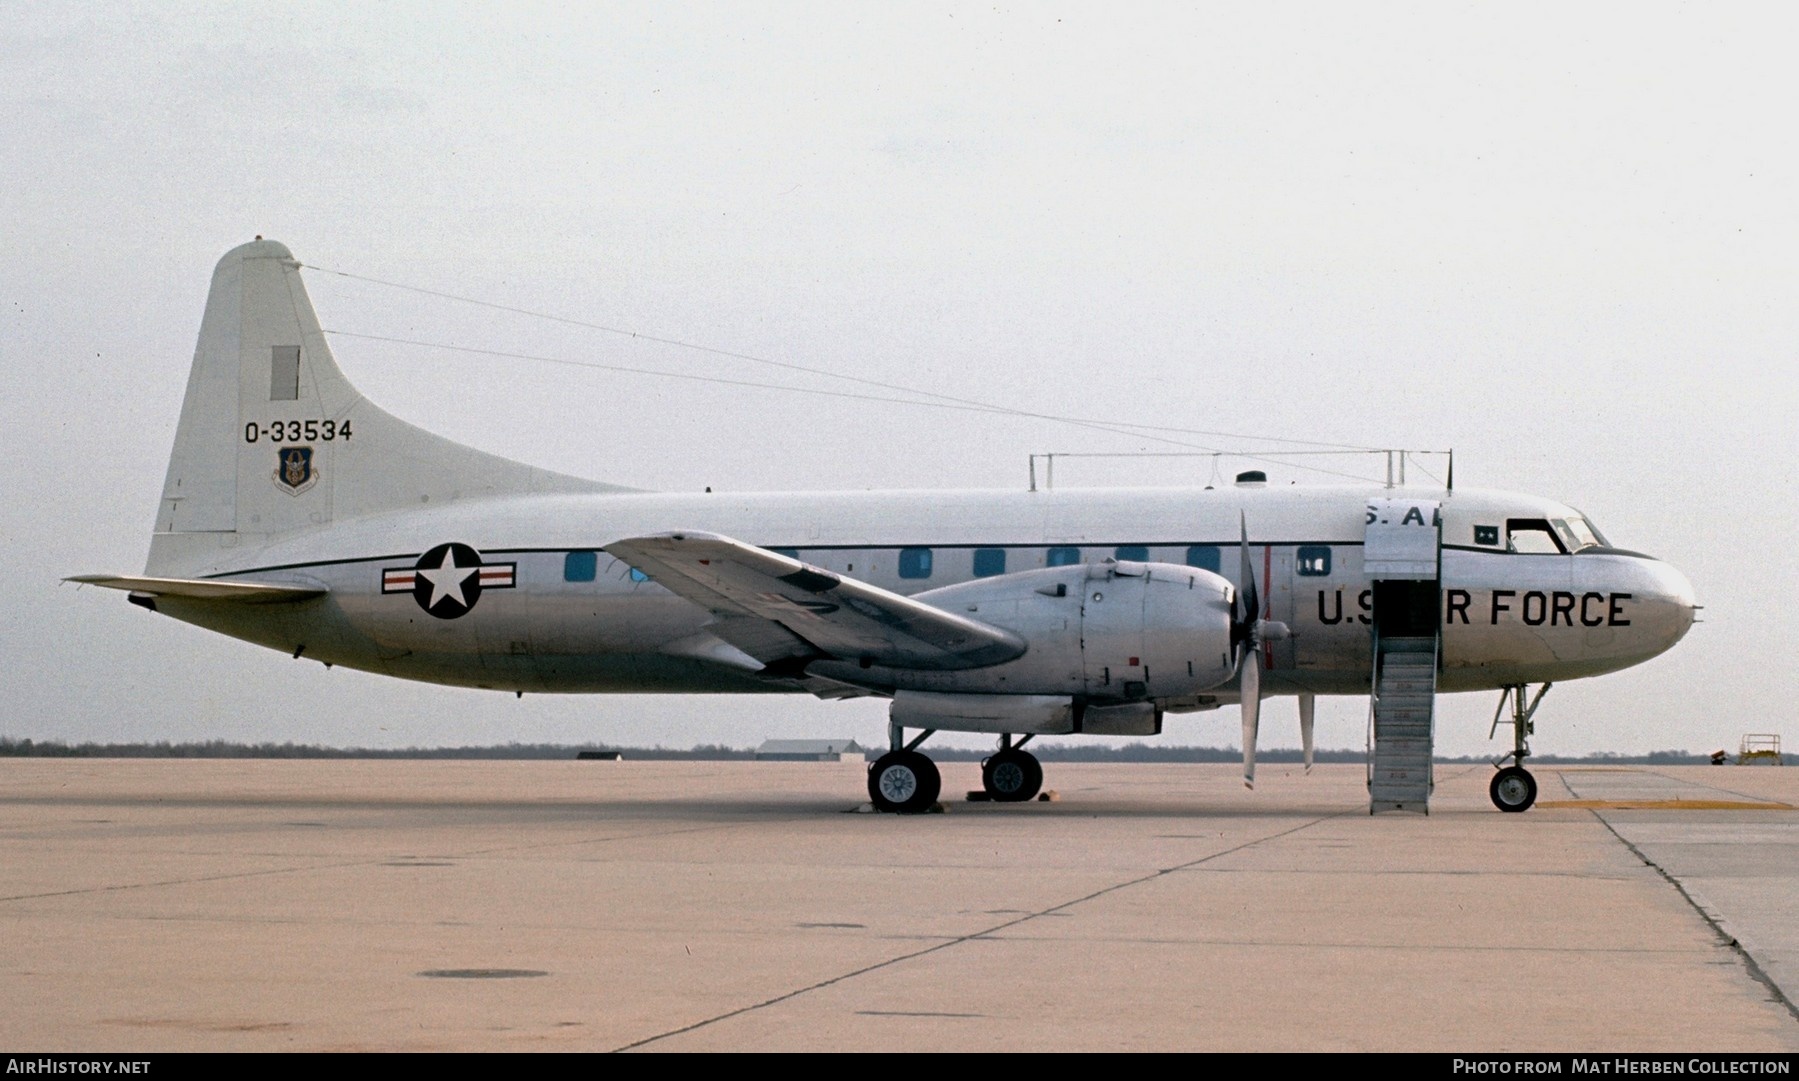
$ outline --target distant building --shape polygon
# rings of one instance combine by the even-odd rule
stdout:
[[[764,742],[754,752],[755,761],[866,761],[868,749],[862,747],[852,740],[784,740],[772,739]]]

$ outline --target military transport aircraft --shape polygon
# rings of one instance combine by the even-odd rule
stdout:
[[[881,811],[922,811],[939,797],[939,771],[918,748],[935,731],[993,733],[998,749],[983,765],[983,788],[996,801],[1030,800],[1042,787],[1042,767],[1023,745],[1040,734],[1157,735],[1166,715],[1241,703],[1246,783],[1251,783],[1261,698],[1297,694],[1308,761],[1315,694],[1371,695],[1370,809],[1427,809],[1436,693],[1498,689],[1511,714],[1513,749],[1489,790],[1502,811],[1526,810],[1537,787],[1524,765],[1534,711],[1552,682],[1620,670],[1670,649],[1695,619],[1693,587],[1673,566],[1612,546],[1580,512],[1550,500],[1486,490],[1269,486],[1257,472],[1214,490],[656,494],[558,474],[461,446],[396,419],[359,395],[337,367],[288,248],[262,238],[226,253],[214,274],[144,574],[71,578],[129,592],[132,604],[300,657],[434,683],[522,692],[788,692],[890,699],[889,750],[869,768],[869,797]]]

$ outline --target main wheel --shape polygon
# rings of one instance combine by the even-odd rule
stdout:
[[[983,761],[982,774],[983,785],[988,795],[996,802],[1020,802],[1032,800],[1041,789],[1043,774],[1039,761],[1029,753],[1013,749],[1005,749]]]
[[[1494,805],[1503,812],[1523,812],[1533,805],[1537,796],[1537,784],[1532,774],[1521,767],[1513,765],[1497,771],[1490,784],[1489,792]]]
[[[868,792],[876,810],[893,813],[919,813],[931,807],[939,797],[941,785],[940,774],[932,761],[924,755],[913,751],[899,750],[883,755],[870,767],[868,775]]]

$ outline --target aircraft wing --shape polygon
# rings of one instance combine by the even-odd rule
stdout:
[[[1002,663],[1025,653],[1026,643],[1018,635],[728,537],[702,532],[680,532],[626,539],[604,546],[606,551],[643,572],[670,591],[708,609],[718,618],[706,629],[769,667],[800,666],[807,660],[829,657],[910,669],[959,670]]]
[[[186,579],[113,575],[80,575],[65,578],[66,581],[151,595],[257,604],[298,601],[322,595],[328,591],[320,587],[208,579]]]

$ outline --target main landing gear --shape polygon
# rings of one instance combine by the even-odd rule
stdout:
[[[1526,701],[1528,685],[1520,684],[1506,687],[1496,710],[1490,737],[1496,732],[1507,703],[1511,703],[1514,746],[1511,765],[1498,768],[1489,786],[1490,797],[1495,806],[1503,812],[1515,813],[1527,810],[1534,804],[1538,793],[1537,781],[1521,763],[1529,755],[1528,738],[1534,731],[1533,716],[1542,699],[1554,684],[1544,683],[1533,698]]]
[[[867,787],[872,804],[877,811],[892,813],[923,813],[937,802],[941,788],[941,776],[932,760],[915,749],[936,731],[924,730],[909,744],[905,742],[903,727],[889,723],[890,750],[869,767]]]
[[[1041,789],[1043,778],[1042,768],[1036,757],[1020,749],[1031,738],[1028,734],[1016,744],[1012,744],[1009,736],[1002,735],[1000,749],[993,755],[982,762],[983,787],[990,798],[997,802],[1024,802],[1035,798]]]
[[[898,749],[881,756],[868,770],[868,791],[873,805],[879,811],[893,813],[922,813],[935,804],[940,793],[941,779],[936,766],[927,756],[910,749]]]
[[[890,750],[869,766],[867,787],[872,804],[877,811],[892,813],[924,813],[937,802],[941,792],[941,775],[931,759],[916,749],[936,731],[923,730],[908,744],[902,728],[889,724]],[[1026,736],[1014,744],[1008,734],[1001,737],[999,750],[982,763],[982,784],[988,797],[996,802],[1024,802],[1035,798],[1041,790],[1044,772],[1037,758],[1021,748],[1032,737]]]

